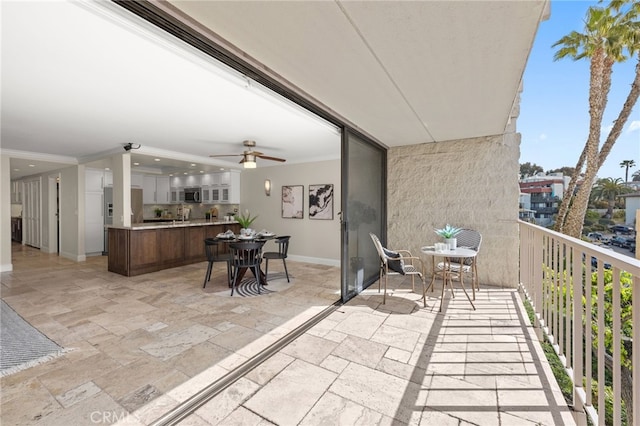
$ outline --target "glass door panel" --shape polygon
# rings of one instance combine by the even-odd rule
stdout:
[[[386,236],[384,234],[386,219],[386,149],[345,130],[343,137],[342,189],[343,193],[342,208],[343,247],[342,260],[342,300],[346,301],[357,294],[377,280],[379,263],[378,256],[369,233],[375,233],[384,241]]]

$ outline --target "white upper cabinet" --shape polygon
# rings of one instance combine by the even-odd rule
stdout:
[[[152,204],[156,203],[156,177],[151,175],[145,175],[143,179],[143,204]]]
[[[163,204],[170,202],[170,178],[167,176],[156,176],[156,202]]]
[[[170,202],[170,178],[166,176],[161,176],[145,175],[143,181],[143,204],[165,204]]]

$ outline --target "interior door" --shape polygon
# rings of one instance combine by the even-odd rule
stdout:
[[[376,233],[382,241],[386,240],[385,226],[386,222],[386,149],[367,139],[348,130],[344,130],[342,138],[342,222],[342,300],[346,301],[359,293],[378,279],[379,261],[375,248],[369,234]]]

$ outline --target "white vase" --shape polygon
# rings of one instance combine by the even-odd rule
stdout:
[[[446,238],[448,239],[444,239],[444,243],[447,244],[448,248],[451,250],[455,250],[457,247],[457,238]]]

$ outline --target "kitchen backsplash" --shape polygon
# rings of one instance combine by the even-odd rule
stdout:
[[[200,204],[186,203],[182,205],[178,204],[156,205],[143,205],[143,215],[145,219],[151,219],[156,217],[155,209],[159,208],[163,210],[162,218],[178,218],[178,209],[182,206],[190,209],[190,214],[189,219],[204,219],[207,212],[211,212],[212,209],[217,209],[217,218],[222,219],[225,215],[232,214],[240,207],[236,204],[223,204],[216,205],[206,204],[208,205]]]

